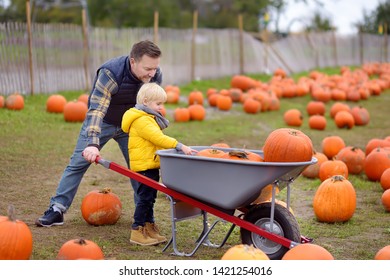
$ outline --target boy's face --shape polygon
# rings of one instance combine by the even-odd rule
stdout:
[[[160,58],[152,58],[146,55],[143,55],[141,59],[139,61],[135,61],[134,58],[130,58],[131,70],[134,75],[140,80],[144,83],[148,83],[155,74],[160,62]]]
[[[144,101],[144,105],[153,110],[156,112],[157,112],[161,113],[163,109],[164,105],[164,102],[160,101]]]

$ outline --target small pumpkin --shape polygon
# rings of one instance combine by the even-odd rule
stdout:
[[[312,129],[320,130],[324,130],[326,128],[327,122],[326,118],[322,115],[313,115],[309,117],[309,119],[308,124],[309,122],[309,127]]]
[[[375,256],[374,255],[374,260],[390,260],[390,245],[386,245],[388,246],[385,246],[379,250],[377,252]]]
[[[245,113],[251,114],[255,114],[261,111],[261,103],[257,100],[254,99],[250,97],[248,99],[247,97],[243,103],[243,109]]]
[[[46,111],[52,113],[63,113],[64,108],[67,102],[66,98],[62,95],[58,94],[54,94],[50,96],[49,96],[46,102]]]
[[[387,212],[390,212],[390,189],[388,189],[384,191],[381,197],[381,202],[383,206]]]
[[[340,175],[335,175],[323,181],[316,191],[313,200],[313,207],[316,218],[320,222],[332,223],[337,222],[345,222],[352,218],[356,208],[356,193],[354,188],[350,181]]]
[[[350,129],[354,127],[355,126],[355,122],[354,118],[350,112],[348,111],[339,111],[341,112],[337,112],[334,118],[335,123],[338,128],[345,128]]]
[[[85,119],[88,109],[87,105],[84,102],[80,101],[70,101],[65,104],[63,111],[64,119],[67,122],[81,122]]]
[[[188,108],[190,114],[190,118],[191,120],[202,121],[205,119],[206,115],[206,111],[203,105],[197,104],[191,104],[193,105],[189,105]]]
[[[336,156],[339,151],[346,146],[346,145],[343,139],[339,136],[335,135],[324,137],[321,143],[322,151],[328,158],[328,159],[332,159],[335,155]]]
[[[3,108],[5,105],[5,101],[4,96],[1,96],[0,94],[0,108]]]
[[[176,107],[173,113],[173,117],[175,122],[188,122],[190,119],[190,113],[188,109],[189,108],[184,108]]]
[[[88,105],[89,95],[90,94],[84,93],[80,95],[77,99],[78,101],[82,101],[83,102],[87,105]]]
[[[299,244],[296,246],[287,251],[282,258],[282,260],[334,260],[334,258],[330,252],[323,247],[322,246],[311,243],[306,243],[302,244]]]
[[[313,158],[314,156],[317,160],[317,162],[308,166],[302,171],[302,175],[307,178],[312,178],[312,179],[320,177],[319,176],[319,169],[322,163],[328,160],[327,156],[324,154],[323,153],[314,151]]]
[[[101,190],[94,190],[89,192],[83,199],[81,205],[81,212],[84,219],[87,223],[93,225],[97,226],[104,225],[112,225],[116,223],[119,219],[121,215],[122,209],[122,205],[120,200],[118,196],[112,192],[110,188],[105,188]]]
[[[327,179],[335,175],[341,175],[347,179],[349,174],[347,165],[343,161],[335,159],[331,160],[328,160],[322,163],[319,169],[319,178],[321,181],[325,181]]]
[[[352,108],[351,109],[350,111],[354,119],[355,123],[355,125],[359,126],[363,126],[368,124],[370,120],[370,115],[368,110],[362,106],[356,106]]]
[[[14,93],[10,95],[5,99],[5,106],[7,109],[14,110],[22,110],[24,107],[24,100],[23,96],[19,93]]]
[[[380,181],[381,177],[383,173],[386,169],[390,168],[390,150],[386,150],[386,148],[376,148],[366,156],[364,163],[364,171],[367,177],[370,181]]]
[[[345,111],[349,112],[350,110],[350,106],[348,104],[341,102],[336,102],[331,106],[330,110],[330,114],[331,118],[335,118],[336,114],[341,111]]]
[[[252,245],[243,244],[239,244],[230,248],[225,252],[221,258],[221,260],[269,260],[269,257],[261,250],[257,248],[256,248]]]
[[[213,148],[208,148],[197,151],[199,152],[195,155],[200,156],[215,158],[224,158],[224,157],[226,153],[223,151],[219,149]]]
[[[290,109],[286,111],[283,116],[284,121],[287,125],[292,126],[300,127],[302,125],[303,121],[303,116],[300,110],[296,109]]]
[[[381,176],[380,181],[381,186],[384,191],[388,189],[390,189],[390,168],[385,169]]]
[[[224,111],[228,111],[232,108],[233,102],[231,98],[231,97],[219,94],[218,94],[216,102],[216,107],[220,110]]]
[[[365,153],[364,151],[357,147],[349,146],[342,148],[335,157],[335,159],[343,161],[347,166],[348,170],[348,173],[353,174],[359,174],[363,171],[364,167]]]
[[[204,99],[203,93],[201,91],[197,90],[194,90],[190,92],[188,98],[188,105],[197,104],[203,105]]]
[[[99,260],[103,260],[104,256],[102,251],[100,247],[94,242],[89,240],[83,239],[73,239],[64,243],[61,247],[57,255],[56,260],[76,260],[80,259]]]
[[[320,101],[316,101],[315,100],[308,102],[308,104],[306,106],[306,110],[309,116],[314,115],[324,115],[326,110],[325,103]]]
[[[33,244],[33,239],[31,231],[27,225],[23,221],[15,219],[15,212],[14,208],[11,204],[8,209],[8,216],[0,216],[0,260],[28,260],[32,254]]]

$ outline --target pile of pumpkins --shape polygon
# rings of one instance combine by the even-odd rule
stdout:
[[[18,92],[16,92],[10,95],[5,98],[4,96],[0,96],[0,108],[6,108],[10,110],[22,110],[24,107],[24,99],[23,95]]]
[[[50,113],[62,113],[66,122],[81,122],[85,120],[86,114],[88,110],[87,103],[88,105],[88,94],[81,94],[77,100],[67,101],[63,95],[59,94],[54,94],[49,96],[46,102],[46,111]]]

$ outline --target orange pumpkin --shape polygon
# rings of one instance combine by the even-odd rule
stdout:
[[[84,102],[80,101],[68,101],[64,107],[63,113],[64,117],[64,120],[68,122],[81,122],[85,119],[88,109],[87,105]]]
[[[322,163],[328,160],[327,156],[325,154],[318,152],[314,152],[313,157],[317,158],[317,162],[308,166],[302,171],[302,175],[307,178],[318,178],[319,176],[319,169]]]
[[[326,110],[325,103],[320,101],[309,101],[306,107],[307,114],[311,116],[312,115],[324,115]]]
[[[261,111],[261,103],[258,101],[250,97],[248,99],[247,97],[243,103],[243,109],[245,113],[251,114],[255,114]]]
[[[210,146],[215,147],[219,147],[226,148],[230,148],[230,145],[226,144],[228,143],[221,142],[217,142],[219,143],[215,143]]]
[[[332,160],[328,160],[322,163],[319,169],[319,178],[322,182],[329,178],[335,175],[341,175],[346,178],[348,178],[348,168],[346,164],[343,161],[334,159]]]
[[[258,197],[251,203],[254,204],[258,204],[266,202],[271,200],[272,198],[272,190],[274,186],[271,184],[268,185],[261,189],[261,191]],[[275,194],[276,196],[279,192],[279,189],[276,185],[275,187]]]
[[[188,104],[190,105],[194,104],[198,104],[203,105],[204,99],[203,94],[202,92],[198,90],[194,90],[189,93],[188,100]]]
[[[300,131],[295,129],[289,128],[280,128],[271,132],[268,136],[263,146],[264,158],[264,162],[300,162],[311,161],[313,154],[313,147],[311,139],[307,135]]]
[[[354,118],[350,112],[348,111],[340,111],[339,113],[338,111],[334,117],[334,119],[335,123],[338,128],[345,128],[350,129],[354,127],[355,126],[355,122]]]
[[[384,247],[379,250],[378,251],[374,257],[374,260],[390,260],[390,245],[388,245]]]
[[[352,108],[351,109],[350,111],[354,119],[355,124],[358,126],[363,126],[368,124],[370,120],[370,115],[367,109],[362,106],[356,106]]]
[[[320,130],[324,130],[326,128],[327,122],[326,118],[322,115],[313,115],[309,117],[309,127],[312,129]]]
[[[77,100],[80,101],[84,102],[87,106],[88,104],[89,94],[85,93],[83,94],[81,94],[78,98]]]
[[[221,258],[221,260],[269,260],[269,257],[261,250],[257,248],[256,248],[252,245],[242,244],[238,244],[228,249]]]
[[[223,158],[226,153],[223,151],[219,149],[210,148],[206,148],[208,149],[205,149],[198,151],[197,156],[201,156],[215,158]]]
[[[166,103],[171,104],[177,104],[179,102],[180,96],[178,92],[173,90],[169,90],[167,91],[166,92],[167,96],[167,100]]]
[[[299,127],[302,125],[303,121],[303,116],[299,109],[289,109],[284,113],[283,118],[285,123],[290,126],[295,126]]]
[[[5,106],[7,109],[14,110],[22,110],[24,107],[24,99],[22,95],[18,93],[15,93],[8,96],[5,101]]]
[[[329,158],[327,159],[331,159],[335,156],[336,156],[339,151],[346,146],[346,145],[343,139],[339,136],[334,135],[332,136],[328,136],[324,138],[323,139],[321,143],[322,148],[322,152]]]
[[[348,104],[341,102],[336,102],[331,106],[330,110],[330,114],[331,118],[334,118],[338,112],[342,111],[346,111],[349,112],[350,110],[350,106]]]
[[[236,75],[232,77],[230,85],[231,85],[231,88],[238,88],[244,91],[246,91],[250,89],[251,88],[255,87],[255,81],[251,78],[247,76],[243,75]]]
[[[263,159],[260,155],[249,151],[241,150],[234,150],[228,152],[223,155],[223,158],[233,160],[244,160],[262,162],[263,160]]]
[[[335,159],[343,161],[347,166],[348,170],[348,173],[353,174],[360,174],[363,170],[364,165],[365,155],[364,151],[357,147],[349,146],[342,148],[335,157]]]
[[[229,111],[231,108],[233,104],[231,97],[219,94],[218,94],[216,102],[216,107],[220,110],[225,111]]]
[[[177,107],[179,108],[175,108],[173,115],[174,121],[177,122],[188,122],[190,119],[190,113],[188,109],[189,108],[181,108]]]
[[[206,111],[203,105],[197,104],[193,104],[189,106],[188,105],[188,109],[190,114],[190,118],[191,120],[202,121],[205,119],[206,115]]]
[[[390,168],[390,150],[386,150],[385,148],[376,148],[376,149],[369,153],[366,157],[364,163],[364,171],[367,177],[370,181],[380,181],[381,177],[383,173],[386,169]]]
[[[46,102],[46,111],[52,113],[63,113],[64,108],[67,102],[66,98],[62,95],[58,94],[54,94],[54,95],[49,96]]]
[[[381,176],[380,181],[381,186],[384,191],[388,189],[390,189],[390,168],[385,169]]]
[[[335,175],[323,181],[317,189],[313,199],[313,207],[315,215],[318,221],[330,223],[337,222],[345,222],[352,218],[356,208],[356,193],[354,188],[350,181],[340,175]]]
[[[322,246],[311,243],[305,243],[303,244],[299,244],[296,246],[287,251],[285,254],[282,258],[282,260],[334,260],[334,258],[330,252],[324,248]]]
[[[104,225],[112,225],[116,223],[119,219],[121,215],[122,209],[122,205],[120,200],[118,196],[112,192],[110,188],[105,188],[102,190],[94,190],[89,192],[83,199],[81,205],[81,212],[84,219],[87,223],[93,225],[97,226]]]
[[[15,218],[15,213],[14,208],[11,204],[8,209],[8,216],[0,216],[0,260],[28,260],[32,254],[33,244],[33,239],[32,234],[28,226],[22,221]]]
[[[61,247],[56,258],[58,260],[76,260],[80,259],[99,260],[103,260],[104,256],[102,250],[97,244],[92,241],[84,239],[73,239],[64,243]]]
[[[0,94],[0,108],[3,108],[5,105],[5,101],[4,96],[1,96]]]
[[[381,201],[383,206],[387,212],[390,212],[390,189],[388,189],[384,191],[381,197]]]
[[[384,139],[378,138],[371,138],[367,143],[365,147],[365,152],[366,156],[373,150],[376,148],[390,147],[390,141],[388,141]]]

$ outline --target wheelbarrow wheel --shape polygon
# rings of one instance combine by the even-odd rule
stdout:
[[[301,237],[298,224],[293,214],[285,207],[275,203],[273,227],[273,232],[290,240],[300,243]],[[274,242],[264,237],[240,227],[241,240],[243,244],[253,245],[255,247],[260,249],[267,254],[269,258],[274,260],[281,259],[283,256],[289,249],[281,244]],[[270,226],[271,202],[262,203],[252,207],[244,217],[245,220],[263,229],[270,231]]]

